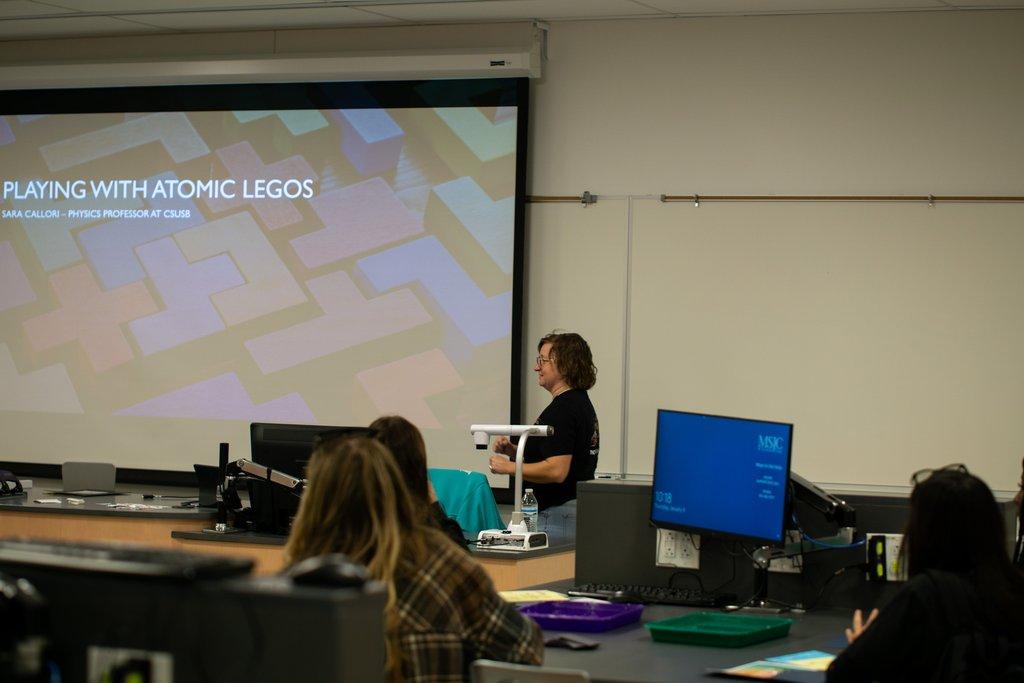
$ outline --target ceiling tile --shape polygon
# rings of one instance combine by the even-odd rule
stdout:
[[[4,20],[16,17],[61,14],[62,11],[51,6],[25,0],[11,0],[0,2],[0,26]]]
[[[947,0],[948,4],[961,8],[968,9],[993,8],[1003,9],[1006,8],[1024,8],[1024,0]]]
[[[538,19],[548,20],[623,17],[649,17],[664,14],[656,9],[628,0],[505,0],[500,2],[482,0],[475,2],[432,3],[404,5],[377,5],[366,7],[367,11],[410,21],[425,22],[511,20]]]
[[[810,13],[833,12],[847,12],[922,9],[948,9],[950,6],[938,0],[642,0],[645,4],[676,14],[689,15],[712,14],[718,15],[735,14]]]
[[[191,9],[232,8],[267,5],[282,6],[314,3],[318,0],[39,0],[52,8],[50,12],[59,13],[61,7],[82,12],[108,12],[113,13],[143,11],[157,11]]]
[[[167,29],[189,31],[266,29],[362,25],[398,23],[398,20],[343,7],[325,7],[321,8],[309,8],[207,12],[193,12],[129,15],[132,20]]]
[[[79,17],[74,19],[21,19],[0,21],[0,40],[78,36],[85,36],[142,33],[151,32],[155,29],[140,24],[111,17]]]

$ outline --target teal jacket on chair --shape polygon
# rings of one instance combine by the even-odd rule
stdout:
[[[438,498],[447,515],[457,521],[467,536],[475,539],[481,530],[505,528],[487,479],[482,473],[456,469],[428,468],[428,475]]]

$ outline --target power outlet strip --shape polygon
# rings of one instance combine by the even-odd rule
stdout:
[[[769,562],[768,571],[776,573],[801,573],[803,568],[803,555],[796,555],[791,557],[786,557],[773,559]],[[786,533],[786,544],[800,543],[802,540],[800,532],[795,530],[788,530]]]
[[[699,558],[700,536],[674,530],[658,529],[657,538],[656,565],[661,566],[685,569],[699,569]]]
[[[906,581],[906,568],[900,563],[903,535],[896,533],[866,533],[867,545],[867,557],[869,565],[872,565],[869,570],[872,574],[871,579],[878,581]],[[872,556],[879,557],[884,554],[884,566],[880,563],[873,562]]]

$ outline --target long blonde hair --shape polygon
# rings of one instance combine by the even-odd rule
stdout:
[[[385,614],[387,642],[387,660],[385,671],[392,680],[401,680],[401,653],[397,645],[396,579],[411,576],[428,557],[428,545],[433,534],[417,511],[393,457],[386,447],[374,439],[348,436],[329,440],[315,448],[307,469],[308,485],[303,494],[285,550],[286,564],[291,565],[309,557],[338,552],[344,553],[353,561],[365,565],[372,576],[386,584],[388,592]]]

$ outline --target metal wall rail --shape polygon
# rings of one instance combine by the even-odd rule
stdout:
[[[935,204],[939,202],[954,203],[1024,203],[1024,196],[978,195],[697,195],[670,195],[664,194],[659,196],[662,202],[690,202],[698,205],[702,202],[903,202]],[[599,196],[588,191],[581,195],[555,196],[529,195],[525,198],[527,203],[577,203],[587,205],[596,203]]]

